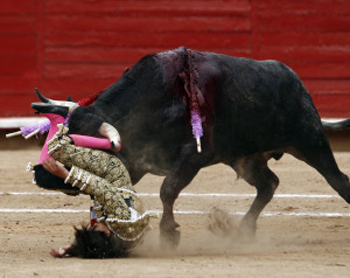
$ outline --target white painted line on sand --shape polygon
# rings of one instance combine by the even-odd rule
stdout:
[[[350,213],[328,212],[286,212],[276,211],[274,212],[264,212],[260,215],[264,217],[277,216],[286,216],[303,217],[307,216],[314,217],[350,217]],[[26,208],[20,209],[4,208],[0,208],[0,213],[89,213],[89,210],[83,209],[36,209]],[[202,215],[209,214],[211,211],[189,210],[190,211],[175,210],[174,213],[181,215]],[[232,211],[228,214],[235,215],[245,215],[246,212],[238,211]],[[155,213],[159,215],[163,212],[159,210],[149,210],[148,213]]]
[[[0,192],[0,195],[16,195],[14,196],[20,195],[18,196],[25,195],[64,195],[63,193],[57,192]]]
[[[20,209],[16,208],[0,208],[0,212],[5,213],[85,213],[89,212],[89,210],[83,209],[40,209],[24,208]]]
[[[256,194],[249,194],[229,193],[181,193],[180,196],[189,197],[223,197],[248,198],[246,197],[252,198],[256,196]],[[273,198],[312,198],[321,199],[340,198],[340,195],[320,194],[275,194]],[[45,196],[50,195],[54,196],[55,195],[60,195],[64,196],[65,194],[58,192],[0,192],[0,195],[12,195],[16,196],[27,195],[43,195]],[[159,193],[138,193],[139,196],[154,197],[159,197]]]

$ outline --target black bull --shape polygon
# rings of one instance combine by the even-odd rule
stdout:
[[[147,173],[166,176],[159,192],[163,207],[163,215],[160,223],[161,235],[174,243],[178,243],[180,234],[176,229],[178,225],[174,220],[173,205],[180,192],[188,185],[201,168],[218,163],[223,163],[233,168],[237,174],[257,189],[257,195],[250,209],[241,221],[240,230],[246,233],[254,234],[258,217],[262,210],[271,199],[279,183],[278,177],[269,169],[267,163],[270,158],[278,159],[285,153],[289,153],[316,169],[327,181],[346,201],[350,203],[350,186],[348,177],[339,170],[324,132],[321,121],[310,96],[297,74],[281,63],[274,61],[255,61],[250,59],[229,57],[225,55],[192,51],[183,47],[174,50],[146,56],[137,63],[116,82],[112,85],[89,107],[78,107],[73,111],[69,124],[69,132],[97,136],[100,125],[104,122],[112,124],[120,133],[122,140],[122,149],[118,155],[129,171],[134,185]],[[190,100],[193,95],[198,103],[203,122],[202,153],[197,153],[196,142],[192,135],[190,121]]]

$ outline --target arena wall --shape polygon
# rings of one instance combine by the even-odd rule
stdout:
[[[37,87],[50,97],[62,99],[69,95],[77,99],[105,88],[115,81],[125,69],[147,54],[183,46],[199,50],[216,52],[259,59],[273,59],[283,61],[298,73],[309,90],[322,117],[350,117],[350,1],[346,0],[226,0],[196,0],[192,1],[174,0],[137,0],[125,1],[97,0],[17,0],[17,1],[0,1],[0,98],[1,106],[0,117],[21,117],[34,116],[29,104],[36,100],[33,89]]]

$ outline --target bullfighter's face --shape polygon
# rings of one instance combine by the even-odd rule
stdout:
[[[96,223],[88,229],[94,231],[99,231],[104,232],[108,235],[106,236],[111,236],[111,231],[108,227],[104,222],[98,222]]]

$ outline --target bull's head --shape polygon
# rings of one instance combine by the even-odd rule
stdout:
[[[65,116],[69,113],[71,114],[79,105],[73,101],[62,101],[52,100],[42,95],[37,88],[35,90],[37,95],[42,102],[43,103],[39,103],[35,102],[31,104],[31,107],[39,112],[43,112],[59,114],[63,116]]]
[[[46,113],[52,113],[61,115],[65,117],[68,113],[72,114],[79,106],[76,102],[72,101],[73,100],[63,101],[53,100],[46,97],[41,94],[37,88],[36,93],[39,98],[42,102],[42,103],[35,102],[30,105],[35,110],[39,112]],[[121,146],[121,141],[119,133],[112,125],[106,122],[100,122],[98,132],[100,135],[109,139],[111,143],[112,148],[115,150],[119,150]],[[78,111],[81,112],[83,111]]]

